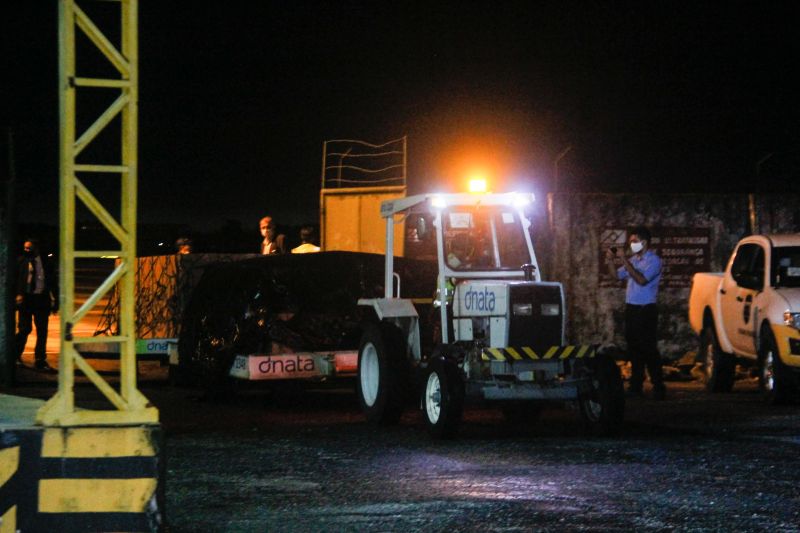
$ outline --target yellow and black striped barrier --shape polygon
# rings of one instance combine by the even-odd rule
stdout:
[[[17,485],[17,473],[19,469],[21,447],[17,439],[3,432],[0,436],[0,533],[14,533],[17,529],[17,515],[18,507],[13,496],[18,493],[19,489]]]
[[[25,428],[0,431],[0,533],[20,531],[158,531],[163,527],[164,495],[163,485],[164,471],[161,451],[161,431],[159,426],[132,426],[124,427]]]
[[[507,347],[485,348],[482,353],[482,361],[498,361],[507,362],[524,361],[561,360],[579,358],[577,359],[593,358],[596,353],[596,345],[565,345],[563,346],[551,346],[545,350],[535,351],[533,348],[525,346],[519,347]]]

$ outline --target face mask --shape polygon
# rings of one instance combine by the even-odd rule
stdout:
[[[27,251],[23,251],[23,255],[28,258],[30,258],[34,257],[34,252],[29,250],[25,250]]]
[[[632,242],[630,245],[631,251],[635,254],[639,253],[643,248],[643,244],[640,242]]]

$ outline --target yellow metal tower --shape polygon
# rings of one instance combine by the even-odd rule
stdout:
[[[61,344],[58,391],[37,413],[36,422],[47,426],[104,425],[151,423],[158,422],[158,412],[136,388],[136,333],[134,312],[135,294],[137,177],[138,31],[138,0],[120,0],[120,42],[116,46],[74,0],[59,0],[60,169],[60,274]],[[72,327],[117,284],[120,292],[120,330],[116,336],[79,338],[72,335]],[[79,309],[75,309],[75,260],[83,258],[110,257],[119,257],[116,268]],[[76,196],[119,243],[119,250],[79,250],[75,248]],[[120,385],[119,392],[106,382],[76,350],[75,345],[102,341],[120,343]],[[117,164],[79,162],[78,157],[119,115],[121,126],[121,161]],[[119,76],[111,78],[81,77],[76,72],[76,26],[116,70]],[[118,92],[117,98],[81,134],[77,134],[76,93],[83,88]],[[94,196],[80,177],[91,173],[120,175],[121,210],[118,219]],[[109,410],[76,410],[74,399],[74,376],[76,368],[83,372],[116,408]]]
[[[137,107],[137,0],[104,1],[99,11],[91,11],[94,20],[72,0],[59,0],[60,185],[60,274],[61,344],[58,391],[48,402],[0,394],[0,409],[4,423],[0,445],[0,531],[83,531],[89,523],[93,529],[105,531],[159,531],[164,525],[163,440],[157,411],[136,388],[134,281],[136,257]],[[81,356],[74,346],[98,341],[94,338],[80,338],[72,334],[73,326],[118,283],[120,295],[120,330],[115,337],[99,337],[104,342],[117,342],[121,350],[120,389],[110,386]],[[118,257],[114,271],[79,308],[75,309],[75,262],[86,258]],[[118,249],[104,251],[76,249],[76,196],[119,243]],[[119,77],[81,77],[76,74],[76,26],[114,67]],[[76,93],[85,87],[100,92],[115,91],[114,102],[77,136]],[[106,410],[76,409],[73,387],[76,368],[85,373],[115,408]],[[92,194],[87,176],[118,176],[121,206],[117,217]],[[117,134],[121,142],[117,164],[95,163],[95,150],[86,150],[105,129]],[[110,15],[122,21],[104,34],[94,22]],[[107,36],[117,37],[117,47]]]

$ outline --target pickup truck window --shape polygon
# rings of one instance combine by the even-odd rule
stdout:
[[[764,262],[764,250],[759,244],[748,243],[740,246],[737,251],[731,269],[731,275],[736,283],[742,287],[757,290],[763,288],[764,274],[765,267]]]
[[[800,247],[777,247],[773,249],[773,262],[772,285],[776,287],[800,287]]]

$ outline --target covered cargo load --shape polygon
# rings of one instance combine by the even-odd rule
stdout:
[[[357,350],[365,315],[373,311],[358,305],[358,299],[381,297],[384,293],[384,256],[352,252],[324,252],[316,254],[299,254],[260,257],[238,262],[207,266],[184,309],[179,344],[179,375],[184,379],[198,381],[209,390],[224,388],[229,382],[228,373],[236,356],[250,354],[282,354],[314,351]],[[429,306],[436,288],[436,266],[433,262],[395,258],[395,271],[403,281],[400,290],[403,296]],[[433,334],[423,335],[432,340]]]

